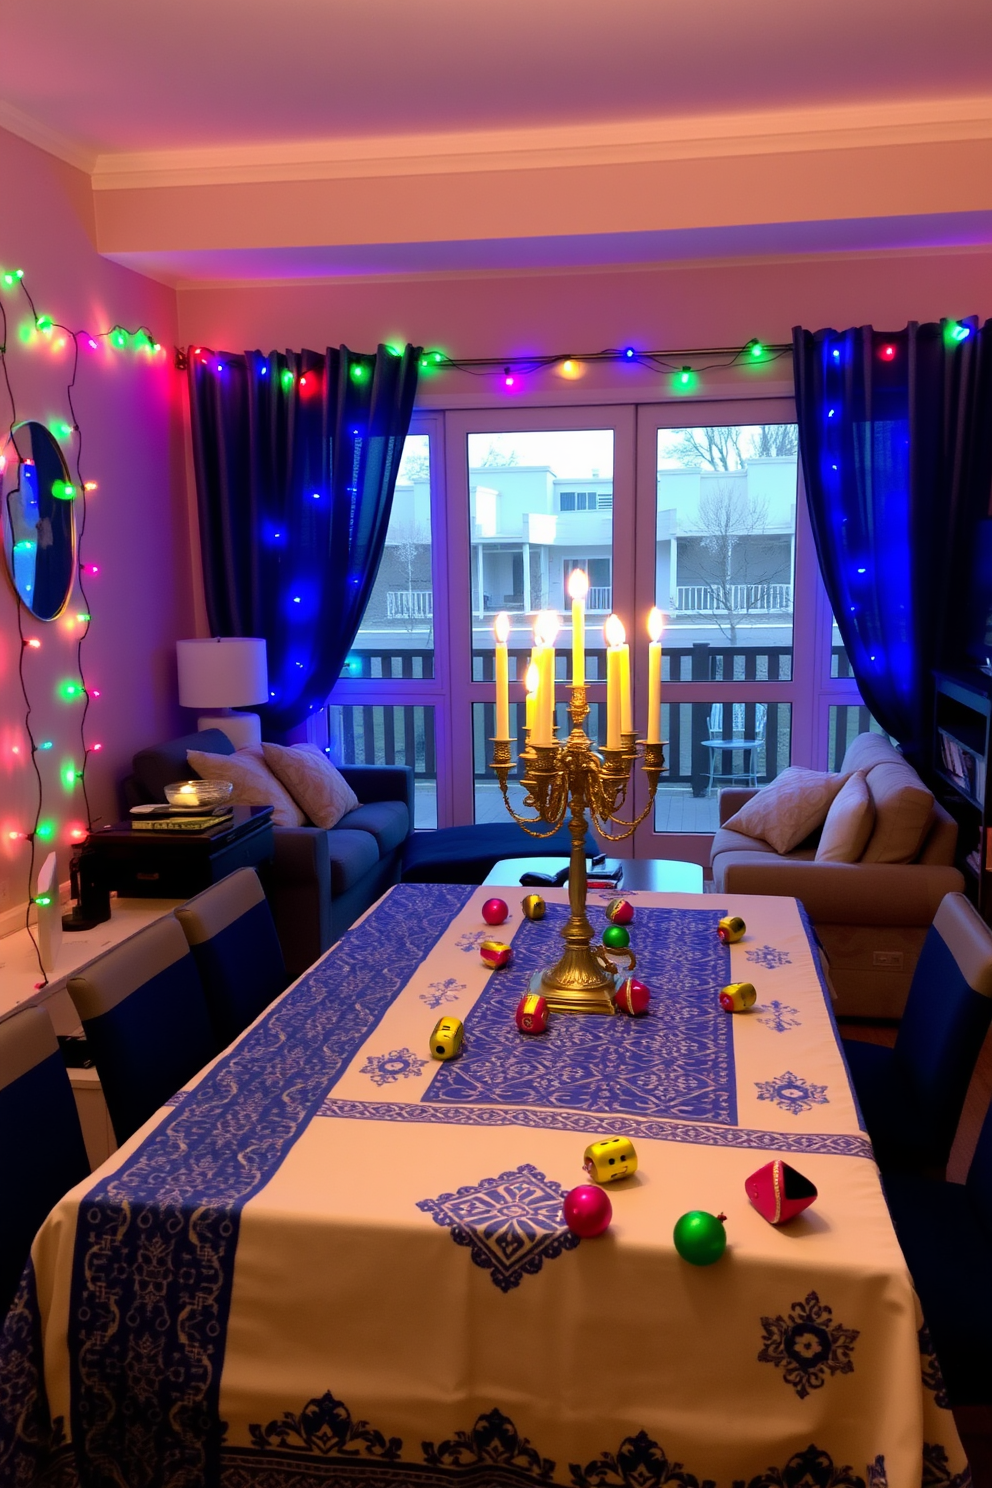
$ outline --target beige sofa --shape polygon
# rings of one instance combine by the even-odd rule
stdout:
[[[957,824],[935,800],[919,850],[911,862],[873,861],[872,838],[859,863],[815,862],[817,833],[787,855],[779,855],[768,844],[723,826],[755,792],[751,790],[724,789],[719,798],[721,826],[714,837],[710,856],[717,893],[787,895],[802,901],[827,953],[838,1015],[897,1019],[901,1014],[924,937],[944,894],[964,889],[963,875],[953,866],[957,841]],[[875,833],[879,833],[884,814],[898,812],[899,791],[925,789],[917,773],[881,734],[862,734],[852,741],[843,761],[842,774],[865,769],[877,815]]]

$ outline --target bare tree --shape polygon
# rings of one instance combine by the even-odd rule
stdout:
[[[409,524],[400,529],[396,539],[389,544],[393,556],[404,572],[408,599],[407,612],[404,618],[407,632],[412,632],[428,618],[415,616],[414,586],[415,574],[421,583],[425,582],[417,572],[421,555],[430,552],[429,536],[419,524]],[[426,584],[431,586],[429,557]],[[427,627],[432,630],[432,619]]]
[[[786,457],[797,453],[797,429],[792,423],[754,426],[722,426],[683,430],[667,451],[668,456],[678,459],[685,468],[702,468],[727,472],[743,468],[748,458]]]
[[[781,565],[781,555],[772,541],[760,541],[768,529],[767,501],[750,494],[745,483],[731,480],[705,483],[699,502],[699,519],[695,526],[700,535],[695,553],[695,568],[712,595],[714,621],[733,646],[737,644],[739,624],[752,610],[769,608],[764,586],[775,580]]]
[[[490,441],[488,449],[477,468],[515,467],[518,463],[517,451],[511,448],[508,452],[502,449],[496,439]]]
[[[404,454],[399,476],[399,481],[411,483],[428,480],[430,473],[430,462],[428,453],[421,454]]]

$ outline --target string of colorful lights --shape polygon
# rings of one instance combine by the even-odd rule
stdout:
[[[101,742],[87,743],[86,726],[91,700],[100,698],[100,689],[88,687],[83,664],[83,644],[90,630],[91,616],[85,577],[99,574],[99,564],[83,562],[88,497],[98,489],[97,482],[83,478],[82,437],[74,397],[81,366],[81,350],[97,351],[102,343],[118,351],[135,349],[157,357],[164,349],[144,324],[132,331],[119,324],[94,334],[84,329],[74,330],[48,313],[40,313],[28,288],[23,269],[0,270],[0,289],[20,293],[31,315],[20,327],[20,340],[26,345],[49,344],[54,355],[65,351],[71,342],[71,365],[65,389],[69,419],[52,424],[49,429],[61,449],[64,442],[72,441],[71,465],[77,479],[54,483],[51,494],[56,500],[77,502],[75,583],[83,606],[68,622],[75,639],[76,676],[65,677],[58,685],[58,694],[66,704],[83,699],[78,725],[80,761],[66,760],[59,774],[65,791],[81,791],[87,824],[67,824],[67,844],[81,843],[93,826],[86,777],[89,756],[102,750]],[[27,670],[28,653],[43,649],[39,636],[26,634],[25,617],[31,614],[18,591],[16,595],[20,650],[18,674],[25,710],[24,724],[36,786],[36,803],[33,821],[27,830],[7,829],[8,841],[26,840],[30,847],[25,925],[34,947],[44,985],[48,980],[30,920],[31,906],[50,903],[49,896],[34,894],[37,845],[54,841],[59,826],[53,816],[44,814],[44,780],[37,756],[54,749],[54,739],[37,739],[31,723],[32,703]],[[9,328],[7,310],[0,295],[0,363],[10,408],[6,439],[0,452],[0,480],[4,479],[12,448],[18,463],[18,481],[6,491],[6,503],[20,487],[20,468],[24,462],[13,437],[20,424],[9,362]],[[20,753],[20,744],[13,744],[12,753]],[[10,520],[9,503],[5,515]]]
[[[656,372],[670,374],[672,392],[683,395],[696,391],[702,374],[719,369],[755,366],[774,362],[792,353],[791,343],[766,343],[755,337],[738,347],[646,349],[629,346],[579,354],[570,352],[528,357],[453,358],[438,350],[425,350],[419,361],[419,371],[427,374],[449,370],[461,371],[474,376],[497,377],[507,391],[518,389],[525,378],[547,370],[556,370],[567,379],[579,379],[587,365],[607,363],[645,367]]]

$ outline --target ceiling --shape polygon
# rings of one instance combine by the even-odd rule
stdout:
[[[93,176],[100,250],[173,283],[413,272],[641,261],[724,253],[795,253],[991,241],[992,185],[958,199],[947,187],[957,169],[983,175],[986,157],[960,154],[977,141],[992,148],[992,26],[988,0],[831,0],[830,5],[765,0],[492,0],[484,6],[459,0],[267,0],[144,0],[4,0],[0,124],[69,160]],[[819,215],[846,226],[817,233],[817,211],[790,199],[789,183],[749,210],[730,204],[719,161],[794,151],[803,139],[819,160],[836,148],[958,148],[957,165],[947,155],[872,161],[864,180],[900,184],[889,201],[837,197]],[[634,195],[693,197],[692,210],[611,216],[608,200],[586,220],[576,206],[603,188],[597,169],[644,165],[627,183]],[[433,204],[442,179],[455,183],[430,224],[383,226],[357,189],[370,183],[381,200],[402,177],[417,178]],[[204,186],[256,194],[215,207],[216,226],[203,227]],[[517,182],[542,171],[519,189],[563,205],[559,216],[519,207]],[[688,193],[672,162],[701,160]],[[487,194],[508,204],[505,215],[477,211]],[[271,192],[291,182],[298,190],[292,199]],[[806,164],[795,163],[796,175],[814,183]],[[401,183],[393,212],[407,211]],[[339,236],[334,224],[348,217],[349,235]]]

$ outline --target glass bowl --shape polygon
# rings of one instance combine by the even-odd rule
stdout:
[[[233,792],[232,782],[195,779],[175,782],[165,786],[165,795],[168,802],[173,808],[205,808],[212,809],[228,802]]]

